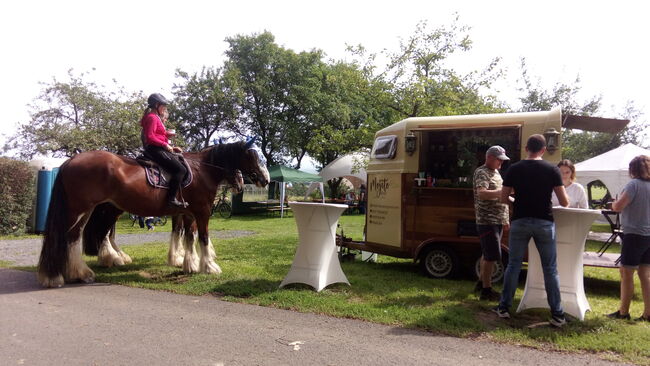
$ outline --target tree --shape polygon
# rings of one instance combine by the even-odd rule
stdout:
[[[492,82],[501,75],[498,65],[500,60],[495,57],[484,70],[471,72],[465,75],[460,75],[452,69],[446,66],[446,61],[452,54],[470,50],[472,42],[467,34],[469,27],[458,25],[458,16],[448,27],[442,26],[433,30],[429,30],[426,22],[421,22],[417,25],[414,33],[405,41],[400,41],[399,51],[384,51],[382,56],[389,61],[382,69],[375,64],[376,54],[367,55],[365,49],[361,46],[349,48],[352,53],[363,60],[361,63],[376,81],[384,84],[393,97],[387,105],[399,114],[400,118],[427,116],[485,113],[504,111],[505,107],[497,101],[496,97],[490,95],[484,96],[481,91],[490,90]]]
[[[570,85],[556,81],[551,90],[546,90],[540,86],[539,79],[533,81],[527,70],[526,60],[522,58],[521,63],[522,76],[521,81],[524,86],[518,89],[523,94],[519,99],[522,105],[520,111],[546,111],[558,106],[562,107],[563,114],[569,114],[585,116],[601,116],[602,96],[593,96],[584,101],[579,101],[578,96],[581,90],[580,78],[576,77],[575,81]],[[562,149],[562,157],[577,163],[611,150],[625,143],[631,143],[642,146],[644,142],[643,135],[644,124],[641,120],[643,114],[635,107],[633,102],[628,102],[623,112],[619,112],[618,118],[631,120],[630,124],[620,132],[615,134],[564,129],[562,133],[563,144]]]
[[[269,165],[284,164],[290,161],[290,153],[301,155],[303,149],[299,145],[306,145],[299,141],[302,137],[295,129],[309,121],[306,115],[315,83],[314,69],[319,67],[321,55],[320,51],[304,52],[297,54],[276,44],[272,33],[265,32],[248,36],[241,35],[225,39],[229,44],[229,49],[225,52],[228,57],[225,68],[227,74],[236,80],[243,94],[238,134],[252,134],[258,137],[263,152]]]
[[[358,65],[340,61],[324,67],[321,77],[318,108],[313,115],[314,120],[319,121],[308,146],[308,153],[322,168],[339,157],[351,152],[370,149],[374,139],[375,132],[395,120],[396,113],[385,105],[390,96],[383,86],[369,80]],[[341,181],[340,177],[328,182],[331,194],[336,197]]]
[[[22,158],[30,159],[37,153],[58,156],[70,156],[84,151],[100,149],[124,155],[134,155],[141,145],[139,121],[144,99],[141,93],[127,93],[119,87],[116,92],[108,92],[91,82],[85,82],[83,73],[76,77],[70,69],[68,82],[60,82],[53,78],[52,84],[43,84],[43,89],[31,107],[31,121],[20,126],[16,135],[11,138],[5,150],[16,149]]]
[[[170,119],[176,122],[179,133],[185,140],[190,150],[199,150],[209,146],[214,134],[220,130],[226,131],[235,129],[241,101],[241,95],[234,80],[225,76],[221,68],[208,68],[204,67],[200,73],[190,74],[180,70],[176,70],[176,76],[182,80],[180,84],[174,84],[173,91],[175,99],[170,108]]]
[[[568,85],[560,82],[556,82],[550,91],[542,88],[539,79],[532,80],[527,68],[526,59],[520,59],[522,76],[520,80],[524,85],[517,90],[523,94],[519,99],[522,105],[520,109],[521,112],[538,111],[547,111],[561,105],[563,113],[576,115],[591,116],[599,114],[601,107],[601,96],[594,96],[583,102],[578,101],[578,95],[581,90],[580,79],[578,75],[572,84]]]
[[[17,234],[24,234],[28,218],[32,212],[32,207],[35,197],[35,172],[26,162],[0,157],[0,235]]]

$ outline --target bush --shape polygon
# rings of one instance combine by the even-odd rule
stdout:
[[[35,198],[35,174],[33,170],[26,162],[0,157],[0,235],[7,235],[11,234],[18,235],[25,233],[26,229],[27,220],[31,213],[33,202]]]

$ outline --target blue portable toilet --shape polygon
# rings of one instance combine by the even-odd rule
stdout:
[[[43,168],[38,171],[37,182],[35,221],[35,232],[44,232],[47,218],[47,213],[51,197],[52,188],[55,180],[55,177],[58,172],[58,168],[51,169]]]

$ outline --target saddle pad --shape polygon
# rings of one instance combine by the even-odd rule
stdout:
[[[140,155],[137,159],[138,163],[143,166],[148,184],[149,184],[157,188],[169,189],[170,174],[162,169],[154,162]],[[185,159],[179,159],[187,169],[187,173],[182,180],[181,185],[183,188],[191,184],[193,177],[192,171]]]

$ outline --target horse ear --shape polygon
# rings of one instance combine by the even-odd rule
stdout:
[[[256,138],[255,136],[253,137],[251,137],[245,144],[245,148],[248,149],[252,147],[255,142]]]

